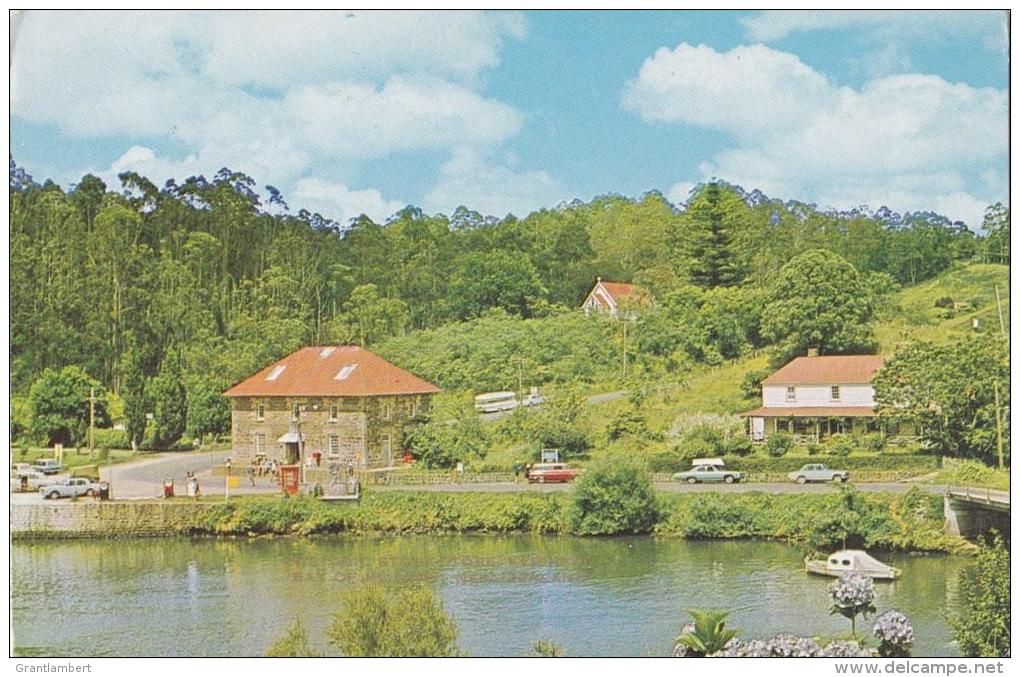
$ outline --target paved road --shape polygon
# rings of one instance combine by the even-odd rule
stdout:
[[[619,399],[627,395],[627,391],[612,391],[614,392],[601,393],[587,397],[587,404],[592,405],[599,404]],[[497,412],[485,413],[478,415],[481,420],[487,422],[495,421],[512,414],[514,410],[509,410]]]
[[[221,464],[228,451],[215,451],[181,452],[161,454],[157,457],[127,463],[108,466],[101,469],[101,479],[110,482],[113,496],[118,499],[152,498],[162,495],[162,482],[168,478],[173,478],[178,493],[185,492],[187,472],[195,472],[199,478],[202,492],[206,494],[215,492],[211,478],[210,470],[214,465]]]

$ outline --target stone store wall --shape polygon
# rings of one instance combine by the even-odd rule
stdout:
[[[90,500],[80,500],[11,505],[10,527],[12,538],[66,538],[127,537],[185,535],[202,529],[209,511],[217,504],[209,503],[162,502],[98,502]]]

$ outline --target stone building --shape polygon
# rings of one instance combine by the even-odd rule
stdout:
[[[358,346],[314,346],[300,349],[230,388],[224,394],[232,401],[232,453],[244,463],[260,456],[286,464],[317,462],[324,466],[336,463],[357,468],[388,467],[399,461],[402,454],[401,445],[406,428],[428,410],[431,397],[440,389]]]

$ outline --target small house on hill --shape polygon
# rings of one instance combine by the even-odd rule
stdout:
[[[232,404],[232,448],[234,456],[242,460],[274,459],[283,464],[308,463],[310,459],[326,465],[336,463],[357,468],[387,467],[400,457],[400,446],[406,428],[428,409],[431,397],[440,389],[359,346],[314,346],[303,348],[270,365],[224,392]]]
[[[810,355],[796,358],[766,378],[762,383],[762,407],[740,414],[749,420],[749,434],[753,440],[760,441],[775,433],[780,432],[817,441],[838,433],[863,433],[879,429],[872,379],[883,364],[883,357],[874,355],[824,356]]]
[[[608,312],[615,318],[622,304],[646,304],[650,301],[647,292],[637,285],[628,283],[603,281],[600,277],[582,305],[585,312],[597,311]]]

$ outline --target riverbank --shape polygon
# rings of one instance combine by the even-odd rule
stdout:
[[[242,536],[335,534],[340,533],[510,533],[569,534],[570,494],[427,493],[408,491],[366,492],[358,504],[329,504],[309,498],[247,497],[228,501],[192,502],[185,500],[110,502],[82,501],[11,505],[11,532],[14,539],[49,538],[110,538],[181,535]],[[957,552],[967,545],[962,539],[945,535],[941,497],[916,489],[905,494],[863,493],[851,490],[824,494],[711,493],[683,494],[658,494],[659,516],[652,530],[653,535],[703,540],[744,538],[782,540],[822,548],[848,544],[882,550]]]

